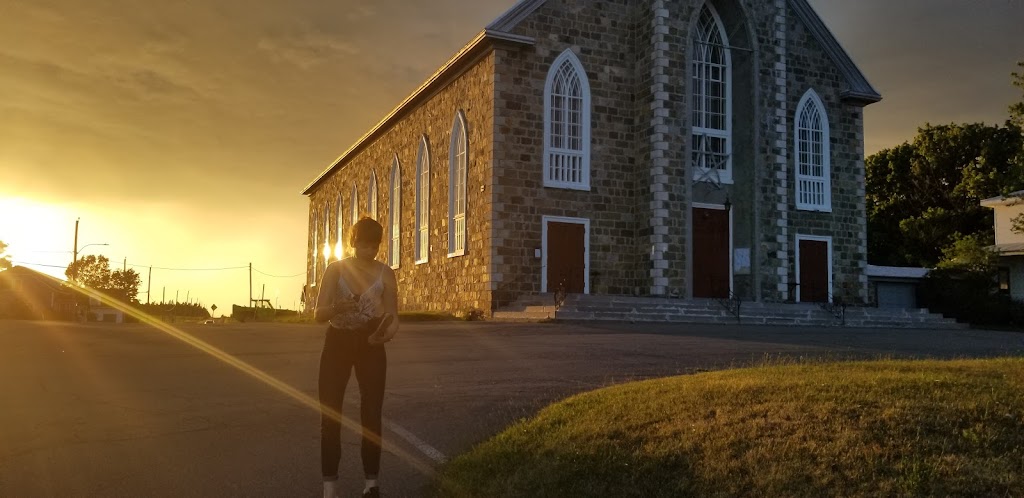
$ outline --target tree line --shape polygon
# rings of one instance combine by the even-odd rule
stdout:
[[[922,126],[913,140],[875,153],[866,159],[866,202],[868,222],[868,261],[875,265],[936,267],[949,265],[964,260],[964,255],[977,254],[977,248],[994,244],[993,210],[979,205],[981,200],[1024,189],[1024,95],[1020,101],[1009,106],[1009,115],[1004,123],[992,125],[977,123]],[[1024,91],[1024,71],[1012,74],[1012,84]]]

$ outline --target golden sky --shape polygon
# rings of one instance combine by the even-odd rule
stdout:
[[[387,0],[231,0],[142,2],[121,0],[0,0],[0,236],[17,262],[59,276],[71,258],[75,218],[82,218],[78,245],[108,243],[83,249],[83,254],[104,254],[118,267],[126,261],[142,274],[144,292],[149,265],[155,266],[152,276],[153,299],[189,296],[225,311],[247,301],[248,270],[196,271],[170,270],[256,267],[252,282],[257,295],[265,283],[267,298],[283,307],[295,307],[304,279],[308,201],[299,191],[489,22],[514,4],[513,0],[437,0],[430,2]],[[810,0],[812,4],[884,99],[866,110],[866,142],[868,153],[909,140],[919,124],[972,121],[1003,122],[1008,104],[1020,97],[1008,81],[1017,60],[1024,60],[1024,0]]]

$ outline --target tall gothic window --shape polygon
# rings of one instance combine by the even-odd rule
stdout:
[[[422,136],[416,162],[415,219],[416,226],[415,235],[415,257],[417,263],[427,262],[429,257],[429,214],[430,198],[429,194],[430,184],[429,180],[430,166],[429,143],[426,136]]]
[[[822,102],[813,89],[808,89],[796,108],[795,130],[796,186],[797,210],[831,211],[829,130],[828,121]]]
[[[331,246],[330,213],[331,212],[329,202],[324,208],[322,216],[323,218],[323,245],[322,249],[323,253],[323,259],[324,269],[328,265],[333,251]]]
[[[391,169],[390,184],[389,225],[390,238],[389,263],[392,268],[398,268],[400,261],[400,220],[401,198],[401,183],[399,162],[396,155]]]
[[[344,239],[343,220],[344,206],[342,197],[339,193],[336,200],[336,204],[335,215],[337,227],[336,234],[337,241],[334,250],[334,255],[335,259],[342,259],[344,256],[344,247],[345,243]]]
[[[702,6],[694,31],[692,63],[692,161],[695,178],[702,180],[716,180],[721,183],[732,183],[731,141],[732,137],[731,58],[726,35],[720,18],[712,6],[706,3]]]
[[[590,190],[590,89],[586,74],[579,60],[571,50],[566,50],[553,63],[548,73],[544,95],[545,108],[544,123],[544,186],[549,187],[583,190]]]
[[[319,256],[319,223],[317,213],[314,211],[311,224],[312,240],[311,248],[312,250],[312,258],[311,285],[316,286],[318,283],[317,278],[318,274]]]
[[[353,226],[359,221],[359,215],[358,196],[357,187],[353,185],[351,197],[351,222]]]
[[[368,190],[367,209],[370,217],[377,221],[377,178],[375,172],[371,171],[370,181]]]
[[[464,255],[466,250],[466,199],[467,193],[466,188],[468,164],[468,145],[465,118],[460,110],[456,115],[451,136],[449,164],[449,196],[448,251],[450,257]]]

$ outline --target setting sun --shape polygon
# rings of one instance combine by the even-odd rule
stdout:
[[[67,222],[73,220],[73,216],[60,207],[17,197],[0,197],[0,236],[0,240],[8,244],[7,253],[15,264],[36,263],[62,261],[67,264],[72,257],[73,245],[68,243]],[[55,276],[63,276],[63,268],[33,268]]]

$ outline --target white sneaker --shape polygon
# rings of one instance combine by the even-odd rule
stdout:
[[[338,498],[338,481],[324,481],[324,488],[323,498]]]

